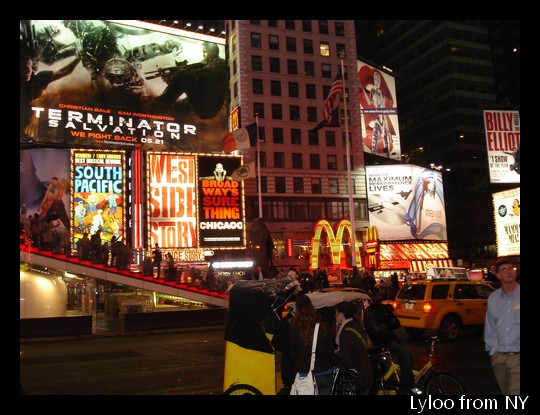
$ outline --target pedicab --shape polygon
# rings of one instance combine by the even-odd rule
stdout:
[[[275,395],[282,389],[280,353],[273,346],[272,339],[277,330],[282,316],[281,312],[285,306],[293,301],[298,289],[298,282],[288,277],[258,281],[252,280],[239,280],[229,288],[229,307],[225,329],[224,395]],[[322,318],[332,324],[329,320],[334,318],[332,307],[343,301],[370,301],[369,295],[362,291],[353,292],[343,291],[307,293],[316,309],[320,309]]]

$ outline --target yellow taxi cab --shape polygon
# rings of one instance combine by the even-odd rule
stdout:
[[[445,340],[452,341],[459,337],[464,327],[481,327],[484,323],[488,296],[494,291],[494,287],[481,281],[472,281],[467,278],[447,278],[443,277],[423,280],[417,280],[404,284],[399,290],[394,302],[395,315],[399,318],[401,324],[410,336],[420,336],[427,330],[434,330]]]

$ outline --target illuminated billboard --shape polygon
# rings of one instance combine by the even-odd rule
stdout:
[[[76,243],[86,232],[90,236],[101,230],[101,242],[110,242],[113,236],[120,240],[125,237],[125,178],[126,174],[125,161],[125,152],[119,151],[76,149],[71,149],[71,183],[73,191],[71,193],[71,207],[73,222],[72,240]]]
[[[409,239],[426,240],[447,240],[447,234],[444,195],[442,174],[438,171],[408,164],[401,165],[380,165],[366,166],[366,174],[369,220],[370,226],[376,226],[380,240],[405,240]]]
[[[362,139],[364,151],[372,154],[397,160],[401,160],[401,152],[397,105],[395,78],[387,73],[358,60],[357,65],[360,88],[360,102]]]
[[[149,229],[148,240],[150,247],[157,243],[163,248],[175,250],[175,256],[200,257],[201,249],[234,248],[245,248],[246,238],[244,196],[243,182],[231,179],[231,174],[243,163],[240,156],[157,152],[147,152],[147,163],[148,225]]]
[[[493,200],[494,214],[496,231],[497,255],[501,256],[520,255],[520,187],[513,189],[492,194]]]
[[[20,20],[21,45],[20,128],[21,142],[58,143],[71,146],[129,149],[139,148],[157,151],[210,152],[222,150],[221,139],[227,132],[228,71],[225,56],[224,41],[219,38],[147,24],[139,21],[81,20]]]
[[[520,120],[519,111],[510,111],[484,110],[483,114],[487,148],[490,178],[491,183],[520,183]]]

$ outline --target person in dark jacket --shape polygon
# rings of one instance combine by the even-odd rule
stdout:
[[[335,313],[336,319],[336,324],[340,325],[336,336],[336,343],[338,347],[336,351],[336,359],[338,363],[347,368],[354,369],[358,375],[356,379],[356,392],[360,395],[368,395],[374,381],[373,370],[368,352],[368,337],[365,329],[359,319],[354,317],[357,315],[357,306],[352,302],[342,302],[337,304]]]
[[[328,323],[322,321],[321,317],[311,302],[310,298],[306,295],[300,293],[296,298],[296,306],[294,315],[290,320],[291,329],[290,332],[290,353],[293,360],[293,369],[295,373],[305,374],[309,371],[311,359],[311,353],[314,331],[316,323],[320,323],[316,347],[316,356],[314,369],[319,395],[330,395],[332,390],[334,361],[334,336]]]

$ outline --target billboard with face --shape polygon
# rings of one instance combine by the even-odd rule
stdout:
[[[497,255],[501,256],[520,255],[520,187],[492,194],[496,229],[497,249]]]
[[[227,114],[228,78],[223,39],[132,21],[88,20],[21,20],[20,113],[20,142],[58,143],[74,146],[126,149],[138,148],[161,151],[213,152],[222,150],[221,140],[227,131]]]
[[[405,164],[401,165],[382,165],[366,166],[366,172],[369,218],[370,226],[377,226],[380,240],[404,240],[408,239],[429,240],[447,240],[447,235],[444,196],[442,176],[441,172],[434,170],[417,166]]]

